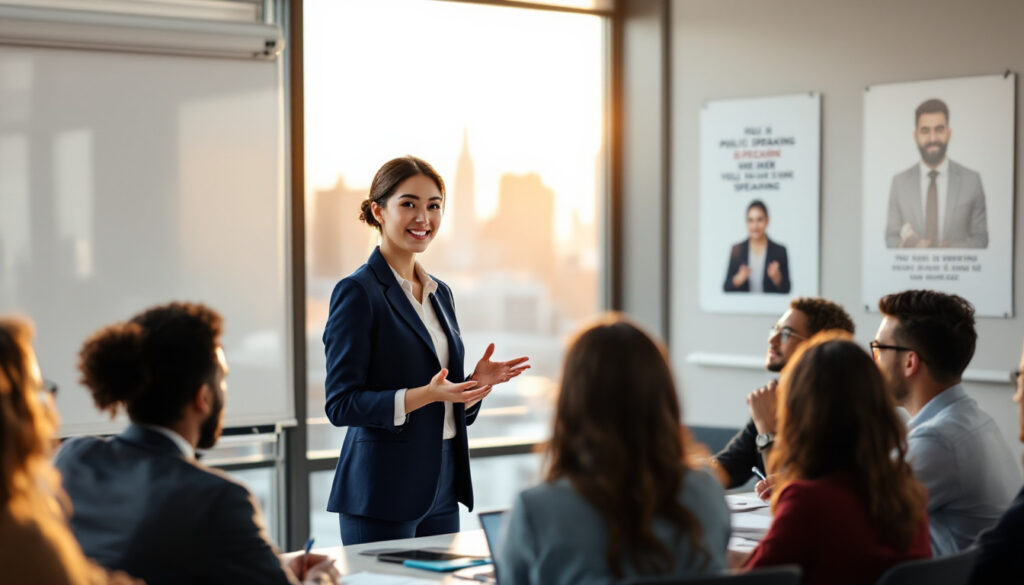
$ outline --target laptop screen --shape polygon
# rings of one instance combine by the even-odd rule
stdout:
[[[497,555],[500,549],[501,543],[501,537],[504,520],[507,516],[507,512],[503,510],[502,511],[484,512],[478,515],[481,525],[483,529],[494,566],[495,578],[496,582],[500,583],[499,568],[497,562]]]

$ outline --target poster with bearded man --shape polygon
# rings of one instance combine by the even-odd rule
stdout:
[[[880,295],[910,288],[925,288],[960,294],[975,304],[979,315],[1009,317],[1012,311],[1012,237],[1015,75],[1000,75],[869,86],[864,97],[863,291],[865,306],[873,310]]]

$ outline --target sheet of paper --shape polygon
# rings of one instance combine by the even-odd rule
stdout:
[[[731,514],[731,524],[734,534],[750,538],[760,539],[766,534],[771,524],[772,519],[770,515],[759,513],[739,513],[737,514]]]
[[[761,509],[769,507],[770,503],[762,500],[752,492],[735,494],[726,494],[726,500],[731,512],[740,512]]]
[[[746,553],[753,551],[757,547],[758,541],[740,536],[733,535],[730,538],[727,548],[731,551]]]
[[[437,585],[437,581],[405,576],[383,574],[368,572],[361,572],[353,574],[344,575],[343,579],[344,585]]]

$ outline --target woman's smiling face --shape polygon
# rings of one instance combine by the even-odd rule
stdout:
[[[433,180],[422,174],[417,174],[399,183],[394,192],[382,205],[376,203],[372,204],[373,214],[381,225],[382,247],[411,254],[424,252],[440,228],[444,201],[440,190]]]
[[[761,241],[765,238],[765,234],[768,223],[768,219],[765,213],[760,207],[754,206],[747,211],[746,224],[748,235],[751,240]]]

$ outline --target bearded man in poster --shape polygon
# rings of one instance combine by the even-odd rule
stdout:
[[[886,244],[888,248],[988,248],[988,235],[985,197],[979,174],[947,158],[946,151],[952,133],[949,123],[949,111],[947,105],[940,99],[929,99],[919,105],[915,112],[914,138],[921,155],[921,160],[910,168],[894,176],[889,198],[886,232]]]

